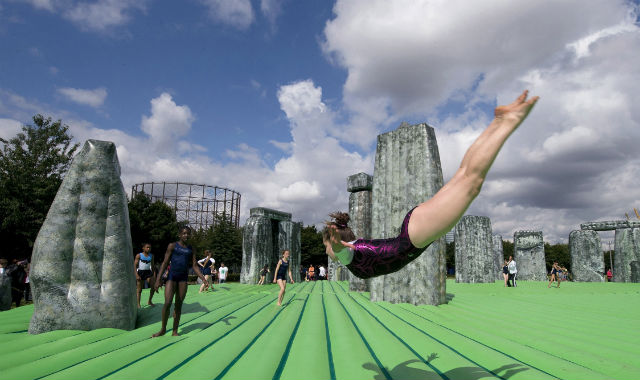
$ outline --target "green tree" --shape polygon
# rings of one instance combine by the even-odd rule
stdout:
[[[322,264],[326,266],[328,262],[327,256],[325,251],[325,247],[322,241],[322,233],[315,228],[312,224],[311,226],[301,227],[301,264],[305,265],[314,264]]]
[[[508,256],[513,256],[514,252],[514,243],[504,240],[502,241],[503,245],[503,255],[504,259],[508,259],[510,257]]]
[[[215,225],[209,228],[206,232],[205,239],[206,247],[197,250],[199,256],[204,257],[204,248],[212,249],[214,259],[216,260],[216,266],[219,266],[223,261],[229,269],[231,273],[239,273],[242,262],[242,230],[236,226],[229,218],[223,215],[217,217]]]
[[[5,242],[0,249],[0,256],[12,257],[30,257],[34,242],[65,174],[79,145],[72,143],[73,138],[68,132],[68,126],[62,124],[61,120],[53,122],[51,118],[45,118],[39,114],[33,117],[34,125],[24,125],[21,132],[9,140],[0,138],[1,149],[0,154],[0,239]]]
[[[176,241],[178,232],[178,223],[173,209],[165,203],[161,201],[151,202],[146,194],[140,193],[128,202],[133,252],[133,256],[139,252],[143,243],[151,243],[154,261],[159,262],[163,260],[166,249],[169,243]]]
[[[544,244],[545,255],[545,259],[547,272],[550,272],[553,262],[556,260],[561,267],[565,267],[571,272],[571,261],[570,257],[568,244],[557,244],[551,245],[548,243]]]

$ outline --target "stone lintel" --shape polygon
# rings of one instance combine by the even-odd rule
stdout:
[[[250,209],[250,217],[256,217],[261,216],[280,221],[291,221],[293,214],[280,211],[262,207],[256,207]]]
[[[352,193],[362,191],[371,191],[373,186],[373,176],[362,172],[357,174],[352,175],[347,178],[347,191]]]
[[[618,220],[616,221],[607,221],[587,222],[580,225],[582,230],[590,230],[601,231],[614,230],[622,228],[640,228],[640,220],[636,221],[628,220]]]

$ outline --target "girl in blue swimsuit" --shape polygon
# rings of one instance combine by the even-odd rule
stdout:
[[[174,320],[173,323],[173,336],[178,336],[178,330],[182,305],[186,295],[187,291],[188,270],[190,265],[206,287],[209,285],[197,265],[195,251],[186,243],[190,235],[191,229],[188,227],[182,227],[179,233],[179,241],[168,245],[160,271],[162,274],[170,263],[169,271],[165,287],[165,302],[162,309],[162,323],[160,331],[152,335],[152,337],[161,336],[165,334],[170,309],[175,294]],[[159,276],[155,285],[156,292],[161,284],[161,280]]]
[[[444,186],[430,199],[408,212],[402,224],[400,235],[390,239],[356,239],[348,225],[349,215],[344,213],[334,213],[330,215],[334,220],[327,223],[323,236],[326,252],[332,259],[341,261],[354,275],[364,279],[394,272],[400,269],[416,258],[434,241],[452,229],[479,193],[489,170],[499,151],[507,139],[525,119],[539,98],[537,96],[527,100],[528,91],[524,91],[514,102],[506,106],[500,106],[495,109],[495,118],[467,151],[458,170],[449,182]]]
[[[290,264],[289,259],[290,253],[288,250],[284,250],[282,254],[282,258],[279,260],[275,270],[276,275],[273,281],[275,283],[277,282],[280,288],[277,305],[281,306],[283,298],[285,293],[286,285],[286,279],[287,273],[292,284],[294,283],[289,265]]]

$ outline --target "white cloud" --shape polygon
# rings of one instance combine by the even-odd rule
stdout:
[[[250,0],[200,0],[208,8],[210,18],[219,23],[225,24],[241,30],[244,30],[248,28],[254,20],[254,12]]]
[[[42,9],[50,11],[54,11],[54,1],[52,0],[27,0],[26,2],[30,3],[33,6],[38,9]]]
[[[85,1],[71,0],[25,0],[30,4],[37,9],[43,9],[55,13],[60,14],[65,18],[85,30],[104,32],[110,30],[111,28],[123,25],[130,21],[135,11],[145,11],[148,0],[98,0],[89,2]]]
[[[92,90],[85,89],[67,88],[59,88],[57,92],[73,102],[85,105],[88,105],[95,108],[102,106],[107,96],[107,91],[104,87],[100,87]]]
[[[276,25],[276,21],[278,17],[282,11],[283,0],[260,0],[260,8],[263,14],[267,19],[272,29],[275,30]]]
[[[577,0],[558,2],[553,1],[521,2],[487,1],[471,5],[465,0],[441,1],[415,1],[355,0],[337,2],[334,8],[335,18],[326,24],[323,48],[336,62],[348,70],[348,77],[344,87],[345,102],[350,106],[372,103],[371,108],[379,108],[382,101],[395,114],[422,113],[433,109],[459,91],[469,92],[478,79],[483,77],[482,94],[492,96],[499,87],[513,80],[515,75],[544,63],[556,53],[563,50],[568,41],[574,41],[593,31],[619,24],[628,14],[628,2],[603,0],[586,2]]]
[[[122,25],[130,21],[132,16],[131,14],[133,10],[144,11],[147,0],[100,0],[91,3],[81,2],[76,2],[72,7],[68,8],[63,11],[64,16],[84,29],[98,31],[103,31],[112,27]]]
[[[466,149],[488,124],[492,116],[485,113],[484,104],[511,102],[525,87],[542,98],[529,118],[509,140],[496,160],[481,194],[467,211],[472,214],[491,216],[495,229],[510,239],[515,229],[543,228],[546,237],[553,240],[566,239],[570,230],[587,220],[620,217],[638,200],[636,189],[640,186],[640,176],[631,176],[640,161],[640,153],[633,142],[640,141],[640,109],[634,106],[635,84],[640,82],[640,30],[636,22],[638,7],[624,0],[512,2],[494,1],[474,2],[471,7],[467,1],[431,1],[337,0],[334,9],[334,18],[327,23],[322,47],[331,60],[348,71],[343,90],[345,106],[351,113],[350,132],[360,131],[360,139],[374,138],[376,128],[407,118],[426,118],[436,129],[445,181],[454,174]],[[437,114],[452,100],[462,105],[463,111],[453,115]]]
[[[14,137],[21,131],[22,123],[16,120],[4,118],[0,118],[0,138],[5,138],[3,139],[8,140]]]
[[[151,100],[151,116],[142,116],[141,129],[150,137],[151,143],[158,151],[170,150],[172,145],[180,138],[188,134],[195,119],[188,106],[179,106],[173,100],[171,95],[163,92],[160,96]]]
[[[304,202],[316,200],[320,195],[320,189],[318,183],[314,181],[310,183],[306,181],[297,181],[286,187],[281,189],[278,194],[278,200],[285,202],[299,202],[304,201]]]

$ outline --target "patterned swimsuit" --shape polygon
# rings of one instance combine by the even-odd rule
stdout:
[[[411,243],[408,232],[408,227],[409,219],[414,209],[408,212],[403,221],[400,234],[396,238],[378,239],[358,239],[353,243],[354,247],[352,261],[345,266],[355,275],[360,278],[365,279],[394,272],[405,266],[423,253],[430,244],[423,248],[417,248]]]

